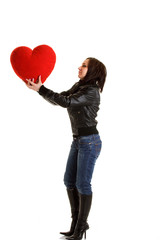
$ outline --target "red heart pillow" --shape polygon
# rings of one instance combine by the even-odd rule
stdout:
[[[19,47],[18,47],[12,51],[10,58],[11,64],[15,72],[22,80],[26,82],[25,79],[34,78],[35,83],[37,79],[40,74],[41,76],[42,83],[44,83],[46,79],[51,73],[54,68],[56,60],[56,55],[52,48],[46,45],[40,45],[33,49],[33,50],[25,46]]]

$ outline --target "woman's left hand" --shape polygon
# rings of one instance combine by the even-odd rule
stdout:
[[[39,91],[40,87],[43,85],[41,81],[41,75],[40,75],[37,80],[35,84],[34,82],[34,78],[32,79],[27,79],[25,80],[29,83],[26,83],[26,86],[31,89],[35,91]]]

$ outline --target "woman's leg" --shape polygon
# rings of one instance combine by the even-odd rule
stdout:
[[[71,214],[72,220],[70,230],[67,232],[60,232],[60,234],[62,234],[66,236],[71,236],[74,232],[76,225],[78,217],[79,209],[79,196],[76,188],[72,189],[67,189],[68,198],[70,203],[71,210]]]
[[[98,134],[93,134],[95,135],[91,135],[79,138],[78,151],[77,170],[76,186],[79,192],[84,195],[91,195],[92,193],[91,182],[94,169],[96,161],[100,153],[101,149],[102,143]]]
[[[94,135],[85,137],[81,137],[79,140],[79,146],[77,169],[77,180],[76,185],[79,192],[79,199],[80,203],[79,209],[79,213],[76,227],[74,233],[71,237],[67,238],[73,240],[76,239],[82,239],[83,236],[89,228],[87,221],[88,216],[90,211],[92,200],[92,195],[91,182],[92,176],[94,169],[95,163],[100,153],[101,149],[101,141],[99,135]]]
[[[67,188],[67,193],[71,209],[71,214],[72,220],[70,230],[67,232],[59,232],[62,234],[66,236],[71,236],[74,232],[78,217],[79,209],[79,197],[78,192],[76,188],[76,182],[77,164],[77,157],[78,153],[76,145],[76,141],[74,140],[72,143],[71,148],[68,159],[64,176],[64,182]]]
[[[64,176],[64,183],[67,188],[72,189],[76,187],[76,183],[77,169],[77,159],[78,153],[77,144],[76,140],[73,140],[70,151],[67,162],[66,167],[65,173]]]

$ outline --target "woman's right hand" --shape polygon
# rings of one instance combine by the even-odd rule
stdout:
[[[26,86],[30,89],[34,90],[35,91],[39,91],[40,87],[43,85],[41,81],[41,76],[42,75],[38,76],[38,78],[35,84],[34,82],[34,78],[30,79],[26,79],[26,81],[29,83],[26,83]]]

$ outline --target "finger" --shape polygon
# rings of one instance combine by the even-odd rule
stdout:
[[[28,88],[28,83],[25,82],[25,84]]]
[[[42,84],[41,77],[41,75],[39,75],[37,79],[36,83],[38,83]]]
[[[30,79],[25,79],[26,82],[25,82],[28,87],[30,85],[29,80]]]
[[[30,83],[25,83],[28,88],[31,89],[32,85],[31,87]]]
[[[39,83],[39,75],[36,81],[36,84]]]
[[[41,75],[39,75],[36,81],[36,83],[41,83]]]
[[[36,84],[30,79],[25,79],[28,81],[28,85],[29,83],[32,87],[33,86]]]
[[[31,79],[26,79],[27,82],[31,82]]]

